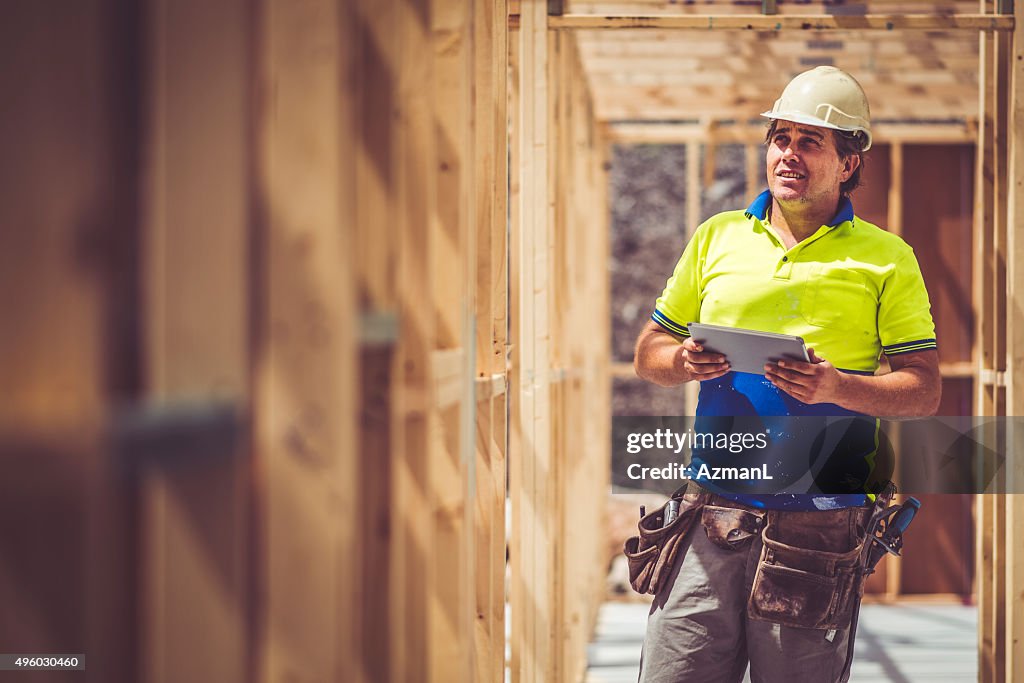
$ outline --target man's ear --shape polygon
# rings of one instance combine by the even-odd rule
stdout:
[[[842,161],[844,161],[844,165],[841,183],[849,179],[861,164],[861,156],[858,154],[851,154]]]

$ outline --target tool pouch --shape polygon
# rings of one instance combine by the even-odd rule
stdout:
[[[701,513],[701,520],[707,536],[712,543],[724,549],[734,551],[745,547],[762,529],[764,516],[764,512],[755,512],[733,507],[723,507],[705,504]]]
[[[655,594],[665,581],[671,570],[681,544],[698,517],[705,495],[698,490],[689,494],[684,487],[674,493],[672,498],[679,500],[678,516],[666,527],[662,527],[667,504],[642,517],[638,524],[639,535],[628,538],[624,545],[624,553],[628,562],[630,584],[636,592]]]
[[[854,606],[862,595],[864,576],[861,566],[861,555],[867,536],[866,528],[872,509],[864,506],[831,511],[791,512],[769,511],[762,535],[763,546],[748,604],[748,615],[753,618],[795,627],[815,629],[841,629],[849,624]]]

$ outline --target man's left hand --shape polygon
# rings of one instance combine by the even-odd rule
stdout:
[[[816,355],[812,347],[807,351],[811,361],[807,362],[787,360],[765,365],[765,376],[772,384],[805,404],[828,403],[838,403],[842,380],[841,374],[832,364]]]

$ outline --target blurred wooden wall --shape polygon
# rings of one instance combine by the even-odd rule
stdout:
[[[581,677],[603,577],[601,507],[608,473],[606,152],[570,38],[555,40],[536,112],[553,117],[537,179],[509,163],[509,39],[505,2],[441,0],[145,0],[88,0],[79,4],[14,3],[2,24],[4,119],[2,294],[0,457],[8,472],[0,499],[0,596],[8,606],[0,620],[6,651],[87,653],[87,681],[500,681],[506,676],[506,553],[512,564],[513,671],[516,680],[571,680]],[[529,204],[533,219],[508,226]]]
[[[133,681],[138,641],[131,618],[136,607],[135,530],[131,490],[121,464],[110,455],[105,417],[118,406],[132,403],[140,393],[137,192],[139,107],[138,10],[134,3],[117,0],[88,0],[74,3],[6,2],[0,28],[0,149],[4,150],[0,171],[0,383],[0,597],[0,639],[5,653],[89,654],[87,681]],[[39,681],[82,680],[82,674],[37,672],[29,676]]]

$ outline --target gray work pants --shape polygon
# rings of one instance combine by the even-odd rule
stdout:
[[[651,607],[641,661],[640,683],[738,683],[742,680],[749,660],[752,683],[834,683],[841,673],[847,652],[848,628],[831,633],[824,630],[797,628],[748,618],[746,608],[762,547],[761,537],[755,536],[746,548],[728,550],[712,544],[699,520],[683,542],[668,581],[661,587]]]

